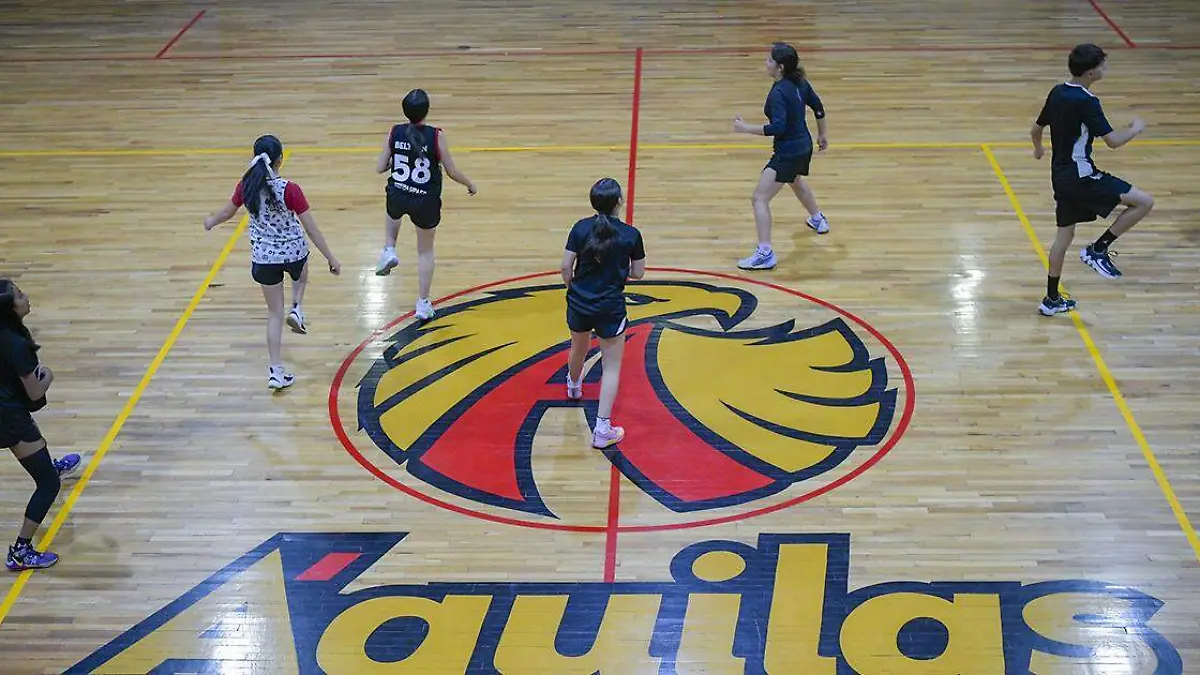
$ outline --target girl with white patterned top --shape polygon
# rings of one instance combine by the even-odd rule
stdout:
[[[205,229],[209,230],[233,217],[244,204],[249,214],[248,226],[251,249],[251,276],[261,287],[269,312],[267,339],[270,362],[268,384],[273,391],[291,386],[295,378],[282,363],[282,327],[285,322],[283,278],[285,271],[293,280],[293,306],[285,319],[296,333],[307,333],[301,303],[308,278],[307,262],[309,251],[305,235],[310,238],[327,260],[330,273],[340,275],[340,264],[328,247],[311,214],[308,203],[298,184],[279,177],[283,151],[282,143],[271,134],[257,138],[253,148],[254,156],[247,171],[237,185],[230,201],[219,212],[205,219]]]

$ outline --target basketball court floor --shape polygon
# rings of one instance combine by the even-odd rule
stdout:
[[[32,297],[30,324],[57,379],[38,421],[55,453],[83,452],[86,470],[67,482],[40,536],[63,559],[54,569],[0,578],[0,673],[680,673],[1171,675],[1200,668],[1200,421],[1200,254],[1200,5],[1182,0],[768,2],[555,2],[85,2],[57,6],[21,1],[0,7],[0,269]],[[1110,52],[1109,75],[1094,88],[1115,127],[1140,114],[1150,128],[1118,152],[1096,143],[1096,162],[1156,196],[1156,210],[1113,246],[1125,277],[1109,282],[1079,262],[1077,250],[1103,232],[1103,223],[1080,227],[1062,281],[1079,311],[1047,319],[1037,314],[1054,227],[1048,159],[1032,159],[1027,132],[1050,87],[1066,78],[1066,54],[1078,42],[1096,42]],[[558,264],[569,226],[589,213],[588,187],[606,175],[623,183],[632,220],[644,232],[650,273],[629,289],[631,327],[615,419],[628,438],[610,453],[589,447],[601,366],[593,363],[582,404],[564,398],[566,337]],[[284,333],[284,356],[299,378],[285,394],[268,392],[264,301],[250,277],[244,219],[205,233],[202,220],[227,201],[261,133],[277,134],[287,151],[283,174],[301,185],[344,272],[332,277],[315,251],[306,302],[309,334]],[[382,244],[383,180],[372,166],[405,92],[424,87],[459,165],[480,187],[476,197],[447,180],[434,289],[438,318],[415,323],[416,259],[411,225],[400,233],[401,266],[386,278],[373,274]],[[769,45],[792,42],[828,111],[830,149],[814,158],[811,182],[832,231],[818,236],[787,189],[773,203],[778,269],[750,274],[735,267],[755,246],[749,195],[770,152],[768,139],[733,134],[733,117],[761,120]],[[16,461],[0,461],[0,506],[13,536],[33,485]]]

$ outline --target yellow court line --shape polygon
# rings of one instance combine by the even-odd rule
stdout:
[[[57,515],[37,545],[43,550],[47,549],[68,518],[75,504],[122,429],[127,420],[203,298],[209,286],[215,279],[248,224],[249,216],[247,212],[242,218],[220,253],[143,376],[89,461],[85,470],[65,500]],[[29,579],[36,570],[27,570],[19,574],[0,606],[0,625],[7,617]],[[285,163],[290,153],[285,151],[281,163]],[[41,574],[52,574],[53,572],[37,571]]]
[[[247,153],[246,148],[102,148],[98,149],[76,149],[0,150],[0,158],[145,156],[192,155],[235,155]],[[628,144],[612,145],[596,145],[494,146],[456,147],[455,153],[485,153],[628,152]],[[972,141],[899,142],[869,142],[834,144],[831,149],[865,150],[978,149],[982,144]],[[729,150],[764,151],[770,148],[764,144],[730,143],[645,143],[638,146],[646,150],[674,150],[678,151]],[[377,152],[378,146],[303,146],[295,150],[310,154],[361,154]],[[1147,139],[1134,141],[1130,144],[1165,147],[1185,147],[1200,146],[1200,139]],[[1029,147],[1029,141],[1000,141],[985,144],[994,148],[1016,148]]]
[[[1193,550],[1195,557],[1200,561],[1200,537],[1190,522],[1169,481],[1100,353],[1098,348],[1077,311],[1072,310],[1069,314],[1111,395],[1139,447],[1153,475]],[[1007,178],[988,144],[981,144],[981,148],[986,156],[1029,238],[1048,271],[1048,257]]]

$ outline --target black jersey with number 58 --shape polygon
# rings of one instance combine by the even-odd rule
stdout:
[[[389,144],[392,150],[392,170],[388,179],[388,190],[395,190],[418,197],[427,196],[441,197],[442,187],[442,171],[438,155],[437,141],[438,128],[424,124],[415,126],[413,135],[421,140],[421,147],[416,147],[408,141],[410,123],[394,125],[390,135]]]

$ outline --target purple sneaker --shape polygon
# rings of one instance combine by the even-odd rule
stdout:
[[[76,453],[71,453],[59,459],[54,461],[53,464],[58,473],[60,478],[65,477],[75,472],[81,464],[81,456]]]
[[[613,445],[624,439],[624,430],[622,427],[610,426],[609,430],[605,431],[594,430],[592,444],[595,449],[602,449]]]
[[[6,566],[8,570],[16,572],[27,570],[49,568],[58,562],[59,558],[56,554],[47,552],[40,552],[29,546],[15,546],[10,546],[6,562]]]

